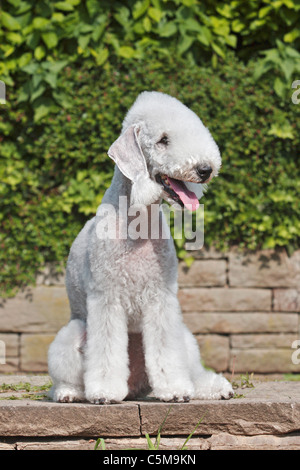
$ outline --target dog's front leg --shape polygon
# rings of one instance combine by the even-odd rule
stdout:
[[[85,395],[87,400],[93,403],[98,404],[108,403],[123,400],[126,396],[128,392],[128,388],[127,383],[129,374],[128,357],[128,340],[126,316],[121,304],[114,299],[107,299],[104,295],[99,293],[98,295],[94,294],[87,297],[87,308],[88,312],[87,323],[87,339],[84,357],[84,373]]]
[[[148,305],[143,308],[143,338],[145,353],[145,360],[146,368],[150,385],[156,398],[166,401],[187,401],[194,396],[194,388],[189,372],[187,351],[185,346],[182,332],[184,328],[182,319],[180,306],[176,296],[170,292],[160,292],[156,297],[156,301],[151,301]]]

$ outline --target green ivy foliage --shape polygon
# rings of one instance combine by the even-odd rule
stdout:
[[[93,216],[113,173],[113,163],[107,155],[108,148],[119,135],[123,118],[139,92],[146,90],[159,90],[175,96],[196,112],[211,131],[221,150],[223,163],[219,177],[210,183],[208,191],[202,201],[205,205],[205,244],[222,249],[234,244],[251,249],[283,246],[290,250],[298,246],[300,229],[299,212],[299,175],[300,105],[293,104],[291,100],[284,102],[276,95],[268,79],[264,76],[257,82],[255,78],[256,62],[244,64],[231,55],[214,70],[205,66],[196,67],[188,64],[186,60],[167,57],[162,61],[149,54],[147,59],[119,59],[100,68],[89,58],[80,66],[65,65],[57,75],[57,83],[68,104],[57,108],[35,122],[26,102],[19,103],[19,89],[8,87],[6,105],[1,106],[0,123],[0,194],[1,202],[0,263],[1,267],[0,284],[2,293],[13,294],[16,287],[33,282],[36,270],[47,261],[65,262],[71,244],[86,220]],[[180,256],[185,257],[179,241],[177,247]]]
[[[229,1],[195,0],[126,0],[120,1],[100,0],[67,0],[63,1],[35,0],[2,0],[0,20],[0,77],[7,85],[19,87],[19,102],[27,102],[32,109],[36,122],[60,105],[67,106],[68,102],[58,82],[58,76],[65,65],[77,64],[89,58],[99,67],[117,58],[145,60],[150,51],[165,56],[177,54],[194,64],[210,63],[215,68],[220,58],[224,59],[231,50],[246,63],[254,54],[257,58],[257,79],[267,74],[278,96],[285,100],[292,82],[300,72],[300,31],[298,25],[300,5],[298,0],[233,0]]]

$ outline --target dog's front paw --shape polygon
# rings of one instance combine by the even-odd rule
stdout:
[[[87,400],[91,403],[99,405],[105,404],[116,403],[124,400],[128,393],[128,389],[127,384],[119,383],[115,383],[115,382],[107,384],[108,383],[101,382],[101,385],[90,386],[86,386],[85,391],[85,396]]]
[[[61,385],[57,386],[53,386],[49,392],[49,398],[50,398],[54,401],[62,403],[66,403],[79,402],[84,401],[84,394],[83,390],[79,388],[75,388],[74,386],[70,385]]]
[[[155,397],[162,401],[169,402],[189,402],[192,397],[193,399],[194,393],[194,389],[192,384],[188,384],[183,388],[181,384],[177,385],[171,386],[165,389],[161,388],[156,388],[152,391]]]
[[[204,373],[198,378],[195,390],[195,398],[202,399],[228,399],[233,397],[234,393],[233,389],[229,381],[220,374],[219,375],[213,372],[209,371]]]

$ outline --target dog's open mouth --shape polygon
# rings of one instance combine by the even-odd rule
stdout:
[[[181,206],[193,211],[197,210],[199,206],[199,202],[196,195],[186,187],[185,183],[181,180],[175,179],[170,177],[166,175],[162,175],[158,174],[156,177],[156,181],[163,186],[165,192],[167,192],[170,197],[176,202],[180,204]]]

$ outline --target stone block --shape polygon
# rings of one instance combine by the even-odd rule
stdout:
[[[221,312],[185,312],[183,315],[185,323],[193,333],[216,333],[225,334],[248,333],[298,333],[298,316],[296,313],[252,312],[237,312],[233,313]]]
[[[6,357],[6,359],[5,364],[0,364],[0,374],[8,374],[15,373],[19,371],[19,362],[20,362],[18,357]]]
[[[272,349],[276,348],[283,349],[289,349],[291,352],[291,346],[294,341],[298,339],[298,334],[288,334],[280,333],[278,334],[241,334],[237,335],[235,334],[231,335],[230,339],[231,349]]]
[[[218,335],[196,335],[197,340],[200,348],[201,356],[202,361],[205,366],[213,369],[218,372],[227,371],[229,367],[230,350],[229,349],[229,338],[224,336]]]
[[[285,249],[279,250],[264,250],[255,252],[241,253],[237,250],[233,250],[229,252],[229,282],[230,286],[257,287],[298,287],[300,284],[300,250],[296,250],[290,258],[287,254]]]
[[[21,334],[21,357],[20,370],[27,372],[47,372],[48,369],[47,360],[48,349],[50,344],[54,339],[55,335],[47,334]]]
[[[188,253],[193,257],[196,259],[227,259],[230,253],[226,252],[220,251],[216,249],[213,247],[208,247],[204,246],[202,249],[198,250],[190,250]]]
[[[3,341],[5,345],[5,352],[7,357],[18,357],[19,353],[19,335],[17,334],[1,334],[0,332],[0,341]]]
[[[178,276],[178,281],[180,286],[224,286],[226,283],[226,268],[227,264],[225,260],[195,260],[192,265],[188,268],[184,262],[179,263]]]
[[[141,436],[140,427],[139,409],[137,404],[133,402],[126,402],[119,404],[98,406],[87,403],[56,403],[44,401],[22,399],[24,400],[4,400],[0,401],[0,435],[4,437],[12,436],[33,437],[67,437],[67,439],[74,437],[80,438],[89,437],[114,437]]]
[[[300,450],[300,433],[290,436],[272,436],[268,435],[248,436],[237,436],[225,433],[221,433],[214,435],[208,439],[208,442],[210,450]]]
[[[11,450],[9,451],[15,450],[15,444],[7,443],[5,441],[1,441],[0,444],[0,451],[5,450]]]
[[[274,289],[274,300],[273,309],[276,311],[285,311],[300,312],[300,289]]]
[[[178,293],[178,297],[183,311],[238,311],[271,311],[271,289],[231,288],[190,288],[181,288]]]
[[[28,438],[26,440],[18,438],[16,445],[16,450],[31,450],[29,451],[38,450],[46,451],[51,450],[79,450],[83,451],[88,450],[93,450],[95,446],[95,439],[62,439],[42,440],[36,440]]]
[[[292,356],[294,349],[278,348],[252,349],[231,349],[230,353],[231,355],[231,371],[233,368],[236,373],[256,372],[254,373],[287,373],[291,372],[300,373],[300,364],[294,364],[292,361]]]
[[[13,298],[2,300],[0,307],[0,332],[56,332],[65,324],[69,321],[70,311],[66,290],[64,287],[52,286],[38,286],[34,288],[29,288],[22,292],[20,292]]]

